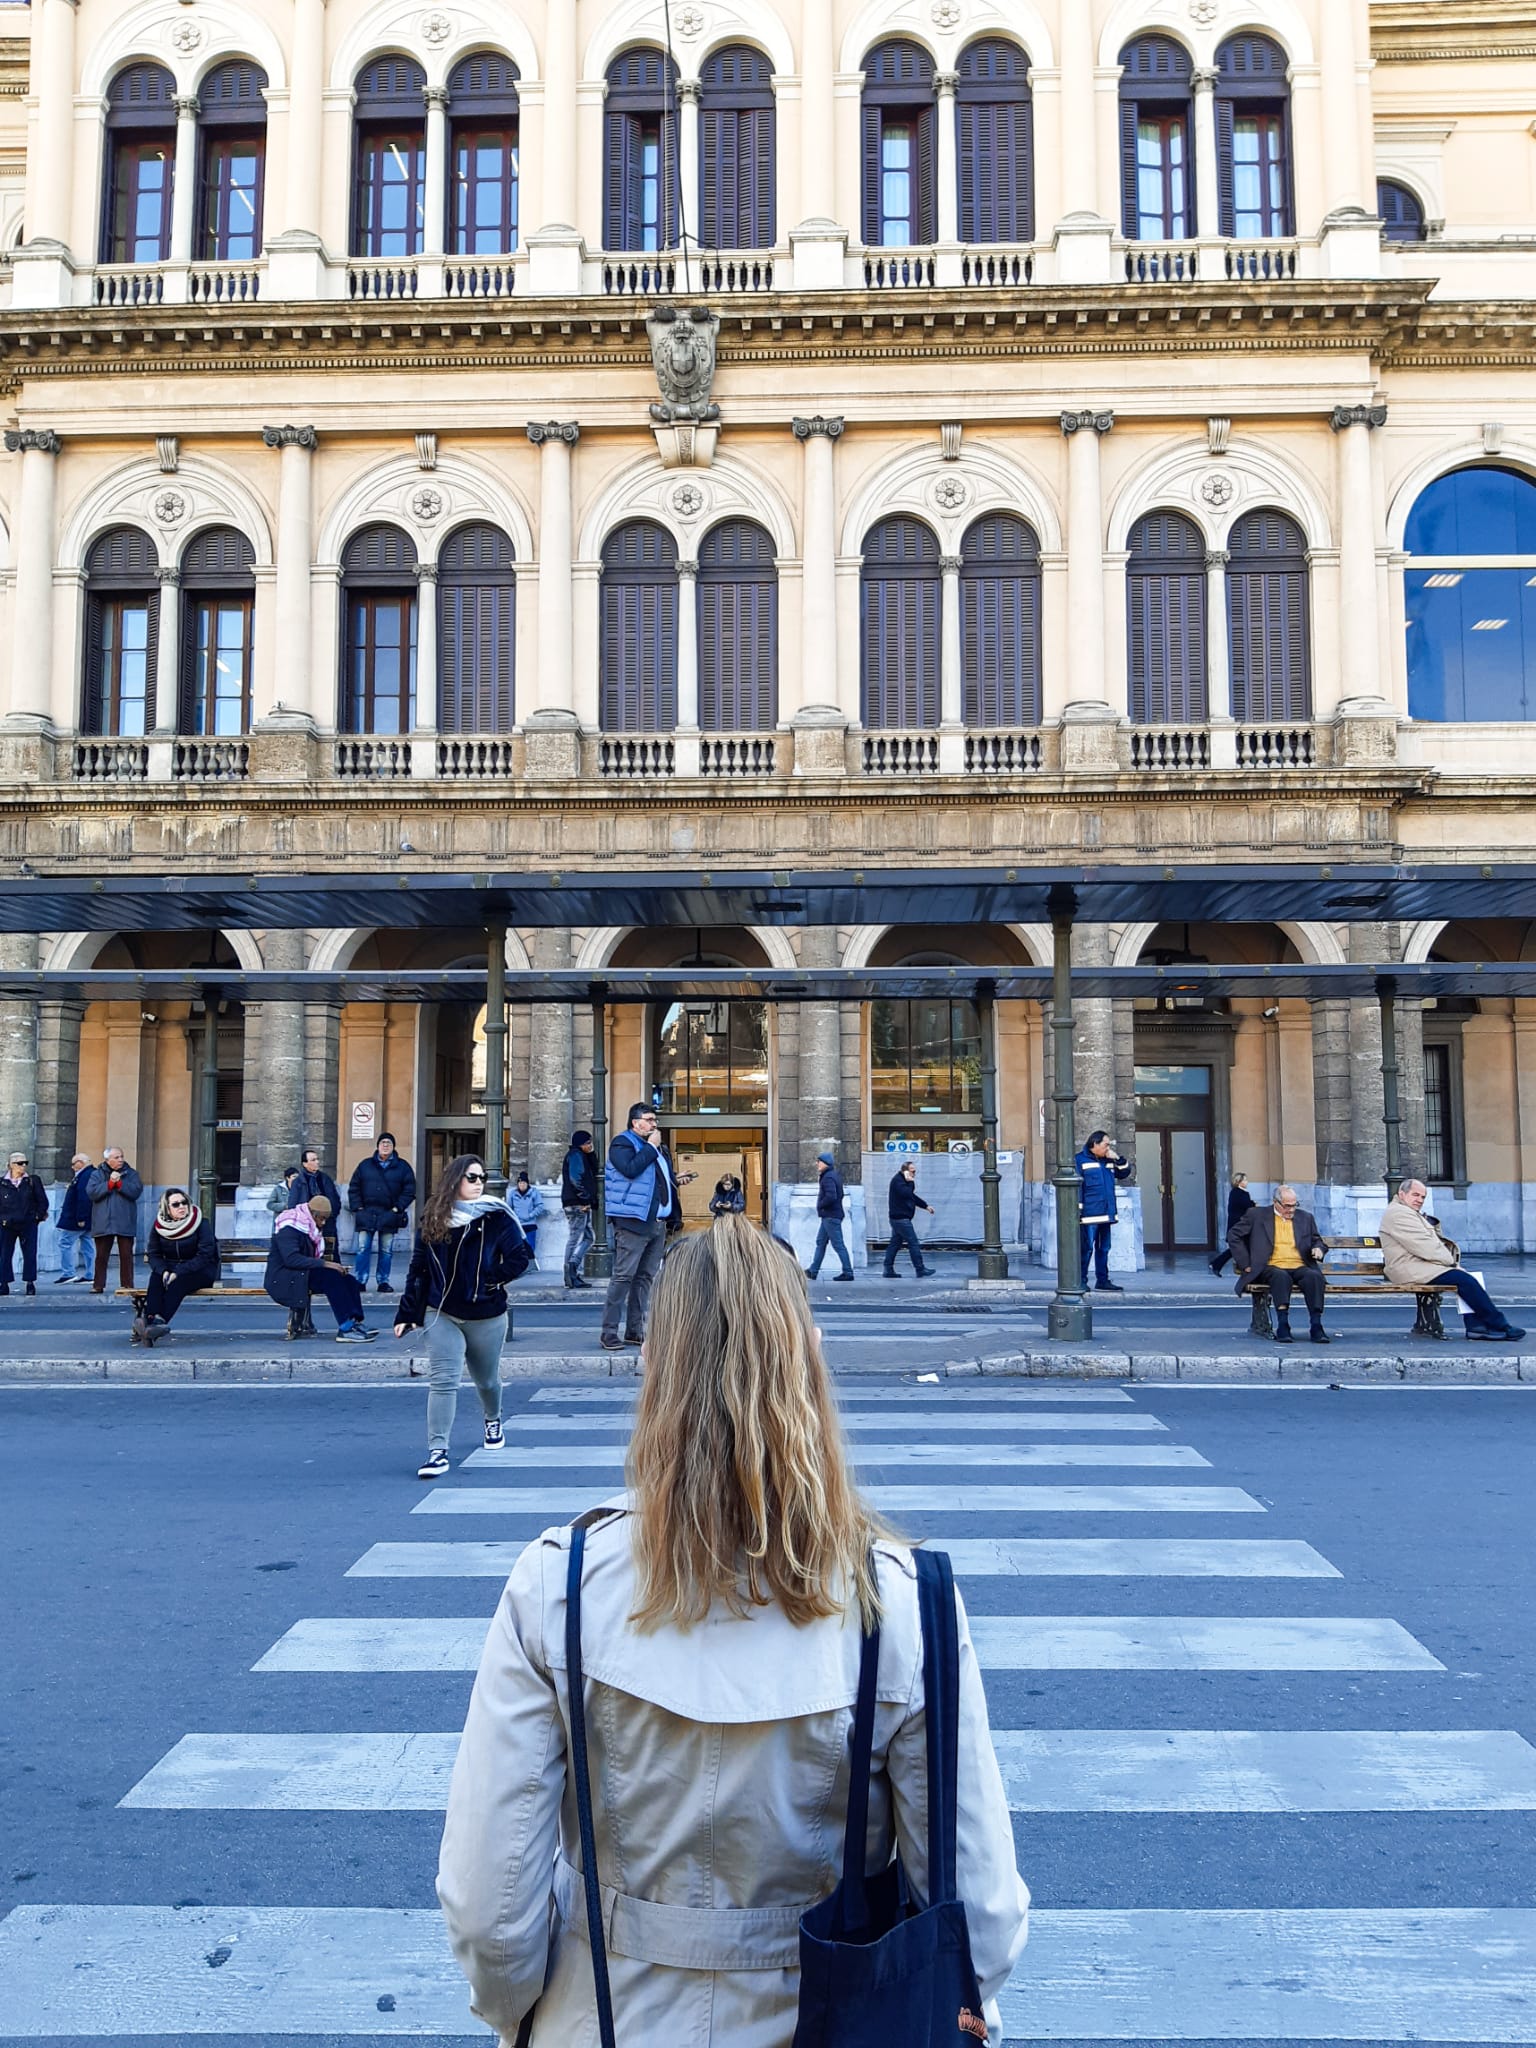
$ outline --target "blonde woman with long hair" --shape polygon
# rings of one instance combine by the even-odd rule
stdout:
[[[616,2037],[628,2048],[790,2048],[797,2019],[799,1917],[837,1885],[850,1787],[849,1746],[864,1626],[879,1621],[878,1685],[866,1838],[868,1871],[883,1870],[895,1849],[920,1889],[928,1869],[923,1656],[912,1551],[882,1527],[855,1485],[802,1274],[792,1255],[734,1213],[676,1245],[657,1285],[627,1466],[628,1494],[586,1529],[581,1625],[594,1836]],[[594,1972],[583,1894],[564,1649],[570,1529],[551,1529],[524,1551],[507,1584],[485,1648],[450,1789],[437,1889],[476,2011],[510,2047],[531,2012],[531,2048],[569,2048],[597,2041]],[[957,1871],[991,2043],[1002,2041],[995,1999],[1024,1944],[1028,1894],[1017,1873],[1008,1807],[990,1737],[979,1670],[961,1611]]]

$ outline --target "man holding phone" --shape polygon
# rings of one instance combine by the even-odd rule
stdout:
[[[1133,1166],[1117,1152],[1105,1130],[1094,1131],[1074,1162],[1082,1179],[1081,1220],[1082,1285],[1088,1287],[1090,1260],[1095,1271],[1094,1286],[1099,1291],[1124,1291],[1110,1279],[1108,1264],[1112,1229],[1117,1218],[1116,1184],[1128,1178]]]

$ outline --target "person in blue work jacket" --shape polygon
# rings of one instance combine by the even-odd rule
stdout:
[[[1094,1131],[1073,1162],[1082,1178],[1081,1217],[1082,1285],[1087,1287],[1091,1259],[1095,1271],[1094,1287],[1099,1291],[1124,1291],[1109,1278],[1108,1263],[1112,1229],[1117,1217],[1116,1185],[1130,1176],[1133,1166],[1115,1150],[1104,1130]]]
[[[614,1234],[613,1273],[605,1298],[600,1344],[609,1351],[643,1343],[649,1297],[665,1251],[668,1220],[677,1208],[677,1191],[665,1156],[656,1112],[649,1104],[635,1103],[628,1112],[626,1129],[612,1140],[605,1168],[605,1212]]]

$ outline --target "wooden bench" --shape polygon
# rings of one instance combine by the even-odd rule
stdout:
[[[264,1287],[219,1283],[214,1286],[201,1289],[184,1298],[191,1299],[197,1295],[230,1298],[267,1298]],[[136,1315],[144,1315],[148,1288],[147,1284],[128,1288],[120,1286],[114,1290],[116,1299],[132,1299]]]
[[[1381,1251],[1380,1238],[1335,1236],[1323,1239],[1328,1251],[1322,1264],[1328,1297],[1344,1296],[1354,1298],[1413,1297],[1417,1303],[1416,1319],[1410,1335],[1448,1342],[1441,1314],[1440,1296],[1457,1294],[1453,1286],[1443,1285],[1421,1288],[1388,1282],[1381,1264],[1363,1262],[1360,1253]],[[1252,1299],[1251,1336],[1274,1337],[1269,1286],[1249,1283],[1244,1290]],[[1334,1265],[1330,1262],[1334,1253],[1354,1254],[1353,1263]],[[1447,1239],[1451,1259],[1459,1257],[1459,1247]]]

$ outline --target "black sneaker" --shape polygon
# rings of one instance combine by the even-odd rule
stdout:
[[[75,1276],[61,1272],[53,1284],[58,1285],[63,1285],[72,1284]]]
[[[417,1477],[424,1480],[433,1480],[447,1474],[450,1468],[447,1450],[435,1450],[430,1452],[417,1470]]]
[[[169,1331],[169,1323],[162,1318],[150,1317],[145,1322],[143,1340],[147,1346],[151,1347]]]
[[[484,1448],[493,1450],[505,1448],[505,1441],[503,1425],[500,1419],[486,1421],[484,1427]]]
[[[1330,1345],[1333,1341],[1330,1335],[1322,1326],[1318,1325],[1310,1330],[1309,1334],[1311,1342],[1316,1345]]]
[[[37,1291],[35,1283],[26,1282],[24,1291],[27,1296],[35,1296]]]
[[[1125,1290],[1120,1284],[1109,1281],[1095,1283],[1095,1291],[1116,1292],[1124,1292]]]
[[[1290,1344],[1294,1342],[1292,1331],[1288,1325],[1275,1329],[1274,1340],[1277,1344]]]
[[[397,1291],[390,1282],[381,1281],[376,1284],[375,1291],[377,1295],[391,1295]]]
[[[840,1273],[834,1277],[834,1282],[841,1282],[852,1283],[855,1279],[855,1275],[852,1271]]]
[[[378,1333],[359,1320],[340,1327],[337,1332],[336,1341],[343,1343],[370,1343],[376,1341]]]

